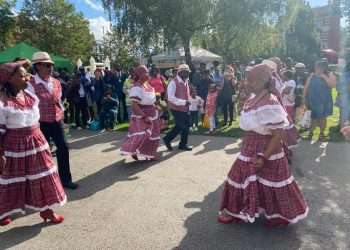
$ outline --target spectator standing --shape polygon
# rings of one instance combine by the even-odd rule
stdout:
[[[190,110],[190,130],[193,131],[198,131],[199,112],[202,110],[203,110],[204,100],[203,102],[202,98],[197,95],[197,91],[195,87],[192,87],[190,90],[191,93],[189,101],[190,101],[189,112]]]
[[[293,72],[289,70],[283,72],[282,77],[285,82],[284,83],[284,88],[282,91],[282,103],[291,119],[295,122],[295,94],[296,84],[294,80],[293,79]]]
[[[324,60],[316,62],[315,73],[310,76],[310,79],[305,88],[306,105],[309,110],[311,110],[311,114],[312,122],[310,130],[309,139],[312,139],[313,135],[313,132],[316,127],[320,127],[320,139],[321,141],[325,139],[325,134],[324,134],[327,124],[327,117],[333,114],[333,107],[332,92],[331,94],[332,87],[335,87],[336,78],[333,74],[328,72],[328,63]]]
[[[213,133],[215,131],[216,127],[216,121],[215,116],[217,108],[217,98],[219,94],[219,86],[215,84],[211,84],[207,98],[205,109],[205,113],[208,117],[209,118],[210,128],[209,133]]]
[[[228,126],[227,125],[231,126],[234,119],[235,112],[234,111],[234,100],[233,98],[235,94],[236,83],[235,78],[235,73],[233,68],[229,66],[228,66],[225,71],[224,75],[224,79],[222,91],[220,92],[219,99],[221,103],[223,115],[224,115],[224,126]]]
[[[118,115],[118,122],[124,122],[128,121],[128,113],[126,103],[126,95],[125,95],[123,90],[125,81],[128,77],[127,73],[122,72],[122,69],[120,65],[117,65],[116,70],[113,75],[113,81],[115,92],[119,102]]]
[[[92,84],[94,88],[94,92],[93,101],[96,103],[97,109],[98,114],[100,114],[101,110],[102,101],[104,97],[104,93],[106,89],[105,86],[104,80],[102,74],[103,73],[99,70],[96,70],[94,73],[94,78],[92,78]]]

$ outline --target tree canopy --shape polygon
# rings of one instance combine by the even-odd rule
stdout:
[[[68,3],[64,0],[25,0],[22,8],[18,16],[19,38],[20,40],[25,41],[43,50],[64,56],[71,59],[76,59],[77,57],[81,57],[85,60],[89,58],[94,40],[93,35],[90,34],[88,21],[84,18],[82,13],[77,13],[73,5]]]
[[[120,27],[124,34],[132,37],[143,45],[145,51],[155,45],[152,49],[161,48],[167,49],[175,47],[180,41],[185,50],[186,62],[191,64],[190,49],[190,42],[205,47],[223,56],[228,62],[238,58],[244,60],[257,56],[271,55],[290,56],[301,58],[312,50],[312,54],[317,54],[319,47],[313,21],[312,10],[301,0],[179,0],[175,1],[159,0],[147,0],[143,1],[131,0],[102,0],[104,7],[109,11],[111,19],[116,26]],[[304,21],[308,22],[304,25],[298,26]]]
[[[12,1],[0,0],[0,25],[1,23],[0,32],[0,50],[2,50],[9,46],[14,39],[13,34],[14,36],[15,23],[14,14],[11,9],[14,7],[15,1]]]

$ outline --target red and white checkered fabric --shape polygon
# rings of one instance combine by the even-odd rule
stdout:
[[[307,216],[308,208],[305,200],[289,168],[287,159],[283,151],[282,146],[273,154],[275,160],[268,160],[262,169],[258,170],[251,164],[250,159],[260,153],[264,152],[271,138],[269,135],[260,135],[252,132],[248,132],[244,139],[240,155],[229,172],[224,188],[220,210],[230,215],[250,222],[254,222],[256,217],[263,213],[267,219],[276,218],[280,218],[286,220],[291,223],[295,223]]]
[[[145,123],[144,119],[135,115],[132,115],[131,118],[129,130],[127,135],[121,147],[121,153],[124,155],[138,155],[143,156],[150,159],[156,156],[157,149],[159,145],[160,137],[160,121],[159,117],[158,112],[154,106],[145,106],[139,105],[144,114],[148,117],[151,117],[152,121],[150,124]]]
[[[18,212],[24,213],[26,208],[42,211],[65,203],[66,196],[60,181],[58,173],[50,152],[49,146],[37,123],[36,125],[30,127],[14,128],[6,127],[6,132],[3,136],[3,146],[6,162],[5,166],[0,173],[0,219]],[[10,112],[16,112],[19,120],[23,119],[26,112],[35,112],[34,110],[38,105],[31,96],[27,94],[27,101],[25,107],[22,107],[15,98],[8,99],[7,106],[14,108]]]
[[[188,82],[180,83],[178,79],[176,78],[174,79],[176,86],[175,97],[179,99],[188,100],[189,100],[190,93],[189,86]],[[188,112],[189,108],[190,107],[186,105],[184,106],[179,106],[174,104],[169,101],[168,102],[169,108],[173,110],[184,112]]]
[[[34,76],[31,80],[31,83],[36,95],[39,99],[40,119],[41,122],[46,122],[51,123],[57,121],[61,121],[63,118],[64,112],[63,108],[61,104],[61,97],[62,91],[60,82],[56,79],[51,77],[53,85],[53,89],[51,94],[44,85],[40,83],[35,82]]]

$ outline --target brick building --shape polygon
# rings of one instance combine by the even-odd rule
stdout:
[[[340,44],[341,38],[340,27],[341,17],[340,15],[333,6],[329,4],[325,6],[313,8],[315,19],[315,23],[316,27],[320,34],[321,45],[321,49],[331,49],[339,52],[341,48]]]

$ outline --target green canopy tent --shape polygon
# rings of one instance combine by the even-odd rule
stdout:
[[[0,64],[13,61],[15,58],[20,57],[28,58],[29,60],[31,59],[33,54],[36,52],[40,51],[40,50],[29,45],[23,42],[22,42],[12,47],[8,48],[0,53]],[[72,71],[74,67],[72,63],[69,59],[64,58],[60,56],[54,55],[50,55],[55,64],[55,68],[66,68],[70,71]]]

